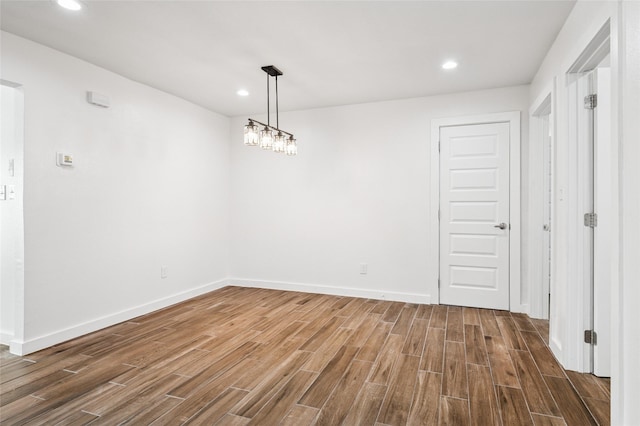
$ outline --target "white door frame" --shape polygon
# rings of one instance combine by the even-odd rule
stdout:
[[[585,131],[580,125],[580,117],[585,117],[584,100],[576,82],[581,74],[595,69],[607,55],[615,53],[611,46],[611,30],[609,20],[599,30],[563,76],[564,81],[558,87],[558,95],[562,90],[562,97],[566,103],[566,126],[561,134],[566,142],[564,148],[565,161],[555,167],[563,167],[566,172],[563,182],[566,198],[562,211],[563,223],[566,229],[563,235],[565,249],[567,253],[563,267],[563,271],[558,273],[557,279],[566,279],[564,294],[565,300],[551,314],[550,348],[565,368],[581,372],[592,372],[592,351],[589,345],[584,343],[584,331],[592,327],[592,298],[590,286],[585,285],[585,280],[590,270],[583,222],[585,185],[583,179],[585,172],[582,166],[585,156],[582,135]],[[611,217],[615,216],[616,202],[616,183],[611,182]],[[617,164],[615,155],[616,147],[612,144],[610,158],[612,162],[610,170],[617,170]],[[610,265],[608,274],[613,287],[615,282],[614,265]],[[610,250],[615,250],[614,241],[616,236],[612,237]],[[615,141],[614,129],[612,129],[611,141]],[[556,253],[556,259],[561,251]]]
[[[14,163],[16,177],[20,175],[22,188],[17,191],[17,199],[11,202],[19,203],[20,215],[15,230],[17,237],[15,242],[15,256],[13,265],[1,265],[15,268],[15,273],[13,282],[8,284],[14,286],[13,293],[14,299],[13,303],[14,313],[13,336],[3,336],[3,338],[10,338],[9,345],[10,353],[18,355],[22,355],[21,347],[24,341],[24,334],[25,324],[24,320],[25,304],[24,249],[24,214],[23,210],[24,178],[24,153],[22,153],[19,160]],[[16,120],[18,143],[22,151],[24,151],[24,91],[23,85],[6,80],[0,79],[0,85],[15,89],[15,107],[18,112],[16,116]],[[7,285],[6,282],[1,285]]]
[[[548,196],[547,190],[544,186],[544,144],[551,143],[551,158],[552,170],[555,163],[554,153],[555,139],[555,131],[554,114],[556,109],[553,83],[534,104],[530,111],[530,130],[528,164],[529,165],[528,196],[529,215],[528,220],[528,251],[526,268],[523,272],[523,280],[528,283],[529,297],[529,309],[526,313],[532,317],[549,319],[549,295],[553,287],[553,274],[550,270],[551,277],[548,287],[542,273],[545,260],[543,256],[544,230],[544,215],[539,206],[545,206],[544,197]],[[543,135],[543,116],[548,116],[548,129],[549,135]],[[550,222],[554,223],[553,214]]]
[[[576,313],[570,318],[577,328],[571,335],[574,345],[570,347],[575,358],[578,371],[606,376],[610,376],[610,341],[611,337],[610,320],[611,297],[610,293],[611,259],[612,207],[611,128],[611,93],[603,87],[602,94],[597,90],[598,75],[606,79],[607,73],[596,68],[585,73],[579,72],[567,74],[567,86],[570,123],[568,141],[575,164],[570,165],[575,172],[571,181],[572,217],[569,224],[574,231],[570,236],[570,245],[575,249],[575,280],[570,286],[574,302],[569,310]],[[583,108],[584,96],[595,93],[600,94],[597,108],[591,111]],[[583,214],[593,212],[598,215],[598,224],[593,230],[583,225]],[[594,330],[599,337],[594,346],[583,341],[583,330]]]
[[[521,224],[520,205],[520,111],[435,119],[431,120],[431,146],[430,221],[430,234],[433,238],[429,241],[430,253],[430,266],[429,270],[435,287],[439,278],[439,221],[438,214],[440,206],[440,170],[439,137],[441,127],[480,124],[500,123],[507,122],[510,126],[510,219],[511,228],[510,239],[510,277],[509,281],[510,303],[510,311],[517,312],[526,312],[526,304],[522,304],[520,278]],[[436,300],[439,300],[439,288]]]
[[[599,104],[595,111],[594,155],[596,160],[594,166],[595,181],[594,196],[594,206],[600,223],[594,230],[594,286],[593,301],[594,305],[593,320],[594,329],[598,336],[594,349],[593,368],[594,374],[603,377],[609,377],[611,373],[611,297],[610,284],[611,246],[610,239],[613,232],[611,214],[612,187],[611,150],[611,71],[609,67],[600,67],[595,70]]]

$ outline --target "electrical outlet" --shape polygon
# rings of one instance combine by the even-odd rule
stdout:
[[[361,263],[360,266],[360,274],[365,275],[367,274],[368,270],[368,264],[366,263]]]
[[[166,266],[161,266],[161,277],[162,279],[167,278],[168,272],[168,267]]]

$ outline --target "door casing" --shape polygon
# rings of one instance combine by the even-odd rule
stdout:
[[[599,337],[594,348],[594,374],[603,377],[611,377],[611,298],[609,280],[609,270],[611,263],[611,236],[613,232],[612,226],[611,189],[612,185],[611,154],[611,73],[609,67],[602,67],[595,70],[597,78],[597,92],[600,103],[595,112],[595,116],[594,155],[596,160],[595,167],[595,209],[600,220],[600,225],[594,229],[594,289],[593,298],[594,308],[593,317],[594,329]]]
[[[527,308],[521,297],[520,268],[521,225],[520,212],[520,111],[515,111],[508,112],[437,119],[431,120],[431,138],[430,213],[430,235],[435,236],[429,240],[430,253],[429,262],[430,280],[437,285],[439,274],[440,244],[439,240],[440,224],[439,220],[440,198],[440,164],[439,143],[440,127],[497,123],[509,123],[510,153],[509,163],[510,167],[510,185],[509,189],[510,199],[509,204],[511,223],[511,229],[509,253],[510,257],[509,289],[510,297],[510,311],[517,312],[526,312]],[[436,300],[439,300],[439,288]]]
[[[24,237],[24,209],[23,205],[24,171],[24,87],[20,84],[0,79],[0,85],[13,89],[13,108],[15,113],[13,121],[10,125],[15,126],[15,137],[12,155],[14,160],[13,169],[14,173],[10,180],[1,184],[14,183],[16,190],[16,199],[9,201],[2,201],[2,203],[13,203],[13,213],[10,225],[12,232],[3,233],[4,244],[12,245],[12,254],[3,256],[1,268],[11,269],[11,281],[2,280],[2,286],[9,286],[13,287],[7,292],[13,296],[9,301],[13,308],[13,325],[11,330],[7,330],[7,334],[2,336],[2,340],[9,345],[10,353],[18,355],[22,355],[20,348],[24,340],[25,320],[24,322],[25,301]],[[8,163],[4,162],[1,167],[7,167]]]
[[[529,152],[526,160],[529,166],[528,183],[528,224],[527,245],[528,249],[527,258],[527,266],[523,273],[523,279],[528,283],[526,286],[529,292],[528,315],[534,318],[549,319],[550,305],[549,295],[552,289],[553,274],[549,259],[549,254],[553,230],[555,224],[553,216],[549,210],[554,208],[552,201],[555,195],[553,189],[553,169],[555,162],[555,131],[554,114],[556,110],[555,99],[555,84],[552,84],[530,110],[529,121],[530,134],[529,141]],[[543,226],[551,224],[551,229],[545,230]]]
[[[584,162],[589,160],[585,153],[584,140],[588,124],[584,107],[585,83],[580,76],[597,68],[608,55],[612,54],[611,63],[616,63],[612,46],[610,21],[607,21],[601,28],[569,68],[562,81],[558,81],[558,92],[566,108],[566,123],[558,133],[564,140],[564,160],[558,163],[555,170],[565,175],[559,186],[559,200],[565,205],[558,212],[565,227],[561,236],[554,234],[554,239],[566,250],[571,248],[562,266],[557,262],[554,268],[558,282],[557,286],[562,292],[562,299],[558,305],[552,307],[550,318],[550,348],[564,368],[581,372],[591,372],[593,359],[592,348],[584,341],[584,331],[593,328],[593,289],[589,282],[592,265],[600,263],[598,258],[590,259],[589,247],[586,243],[583,218],[585,193],[588,189],[585,184],[587,174],[584,169]],[[599,220],[600,230],[607,225],[611,230],[616,229],[616,213],[618,202],[616,191],[617,185],[613,171],[617,170],[617,151],[615,142],[609,145],[610,195],[608,212],[610,223]],[[609,252],[611,265],[600,265],[602,275],[614,288],[617,275],[615,264],[617,257],[616,252],[615,235],[610,235],[607,249],[600,244],[600,248]],[[617,141],[613,125],[609,132],[611,141]],[[597,300],[594,302],[610,305],[610,301]],[[615,122],[615,116],[611,113],[611,123]],[[613,97],[610,105],[616,105]],[[561,248],[555,253],[563,253]]]

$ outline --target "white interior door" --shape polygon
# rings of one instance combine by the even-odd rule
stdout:
[[[610,83],[610,68],[598,68],[595,73],[595,86],[597,94],[597,105],[594,111],[594,172],[595,178],[594,209],[598,216],[598,224],[594,229],[593,328],[596,334],[596,341],[593,347],[593,371],[595,375],[603,377],[611,377],[611,342],[610,338],[611,330],[610,288],[609,277],[611,276],[610,241],[612,219],[611,214],[611,158],[610,154],[611,140],[611,106]]]
[[[509,310],[509,271],[510,215],[509,201],[510,185],[509,172],[510,128],[509,123],[494,123],[440,127],[440,303],[454,305]]]

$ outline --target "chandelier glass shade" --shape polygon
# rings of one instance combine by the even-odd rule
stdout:
[[[272,149],[273,143],[273,133],[271,129],[265,126],[263,130],[260,133],[260,147],[263,149],[267,150]]]
[[[280,153],[285,152],[285,136],[281,133],[283,132],[278,132],[275,137],[272,149],[273,149],[274,152]]]
[[[297,152],[296,140],[292,136],[287,139],[286,148],[286,154],[289,156],[294,156],[298,153]]]
[[[277,153],[285,153],[289,156],[293,156],[297,155],[297,147],[294,135],[279,128],[279,118],[278,81],[278,76],[282,76],[282,72],[275,67],[271,65],[262,67],[262,70],[267,73],[267,122],[266,124],[254,119],[249,118],[248,123],[244,127],[244,144],[250,146],[259,146],[265,150],[271,150]],[[276,127],[270,125],[270,101],[269,78],[275,76],[276,110]],[[264,126],[260,131],[258,125]]]
[[[251,120],[246,126],[245,124],[244,133],[244,141],[245,145],[254,146],[258,145],[259,141],[259,131],[258,127]]]

